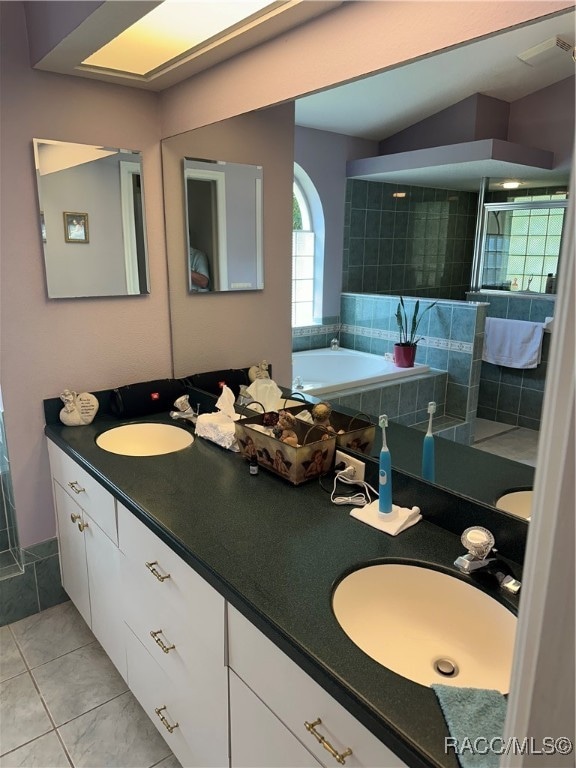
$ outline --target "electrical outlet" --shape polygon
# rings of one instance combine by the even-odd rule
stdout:
[[[354,481],[363,483],[365,475],[365,462],[350,456],[341,451],[336,450],[335,465],[342,463],[344,463],[346,467],[353,467],[355,471]]]

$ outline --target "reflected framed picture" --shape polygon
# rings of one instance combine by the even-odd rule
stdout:
[[[70,212],[63,212],[64,224],[65,242],[70,243],[89,243],[88,213]]]

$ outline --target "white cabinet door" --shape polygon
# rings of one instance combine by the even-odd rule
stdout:
[[[230,675],[231,757],[231,768],[320,768],[321,765],[313,756],[273,713],[231,670]]]
[[[60,566],[63,587],[87,624],[91,627],[91,616],[88,581],[88,575],[84,536],[78,525],[82,526],[84,519],[83,511],[61,486],[58,482],[53,481],[54,496],[58,530]]]
[[[124,630],[122,618],[122,608],[120,570],[120,553],[117,547],[89,516],[85,513],[83,534],[85,542],[91,613],[91,627],[94,634],[121,674],[126,680],[126,659]]]

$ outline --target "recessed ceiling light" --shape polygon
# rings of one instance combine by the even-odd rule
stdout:
[[[164,64],[221,35],[272,6],[276,7],[283,4],[270,0],[166,0],[82,62],[83,65],[131,73],[137,75],[145,75]]]
[[[397,198],[405,198],[407,194],[406,192],[394,192],[392,195],[392,197]]]
[[[521,186],[521,182],[513,181],[507,181],[509,182],[504,182],[501,184],[502,188],[507,189],[516,189]]]

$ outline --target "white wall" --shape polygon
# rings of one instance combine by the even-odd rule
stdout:
[[[346,161],[377,154],[378,142],[360,139],[330,132],[301,127],[297,127],[295,133],[294,160],[304,169],[316,188],[322,204],[325,223],[324,268],[322,316],[335,316],[340,314],[340,299],[342,287],[342,272],[346,182]]]
[[[41,196],[40,206],[45,218],[47,237],[44,246],[48,292],[50,296],[62,297],[93,295],[100,296],[125,294],[127,290],[123,244],[124,240],[121,201],[119,167],[117,158],[107,163],[108,158],[104,158],[96,163],[85,163],[40,177]],[[63,212],[79,212],[88,214],[88,242],[66,243]]]

